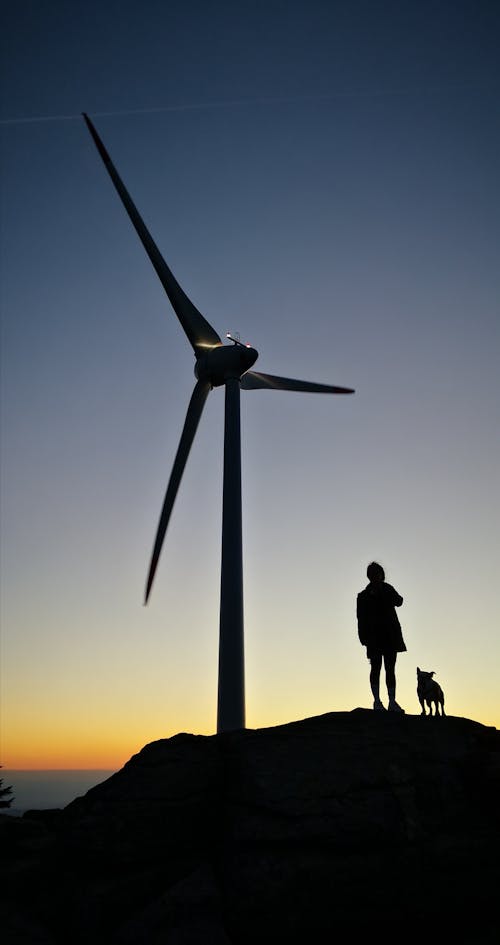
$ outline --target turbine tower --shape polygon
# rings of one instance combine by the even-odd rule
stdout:
[[[240,390],[264,389],[339,394],[353,394],[353,389],[298,380],[250,371],[258,356],[257,350],[228,335],[231,345],[224,345],[218,334],[188,298],[167,265],[146,227],[90,119],[84,112],[83,117],[111,179],[152,263],[194,352],[196,382],[189,405],[160,516],[146,584],[145,604],[149,597],[170,517],[189,453],[208,394],[213,387],[225,386],[225,410],[220,615],[217,733],[245,728],[243,597],[241,485]]]

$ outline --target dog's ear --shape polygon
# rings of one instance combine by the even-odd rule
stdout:
[[[417,673],[420,673],[421,671],[419,667],[417,667]]]
[[[430,672],[429,674],[431,677],[435,675],[435,671]]]

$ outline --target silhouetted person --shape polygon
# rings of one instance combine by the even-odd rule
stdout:
[[[357,595],[357,611],[358,633],[361,644],[367,648],[367,656],[371,663],[370,683],[374,701],[373,710],[385,710],[379,694],[381,667],[383,658],[389,700],[388,711],[404,712],[395,700],[396,685],[395,668],[397,653],[407,651],[395,607],[402,606],[403,599],[392,586],[386,583],[384,570],[377,562],[368,564],[367,573],[369,585]]]

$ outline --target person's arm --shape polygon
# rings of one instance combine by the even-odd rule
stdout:
[[[397,607],[401,606],[403,603],[403,597],[390,585],[386,583],[386,586],[390,592],[393,605]]]
[[[357,614],[358,634],[360,642],[363,646],[367,646],[366,623],[366,616],[365,618],[366,608],[363,599],[359,594],[357,600],[357,606],[356,610]]]

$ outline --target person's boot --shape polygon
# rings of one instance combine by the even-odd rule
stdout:
[[[373,696],[374,697],[373,710],[378,711],[385,711],[385,708],[383,704],[380,699],[379,692],[379,683],[371,683],[371,687]]]
[[[396,712],[404,714],[404,709],[401,708],[395,699],[395,688],[388,688],[389,702],[388,707],[388,711]]]

